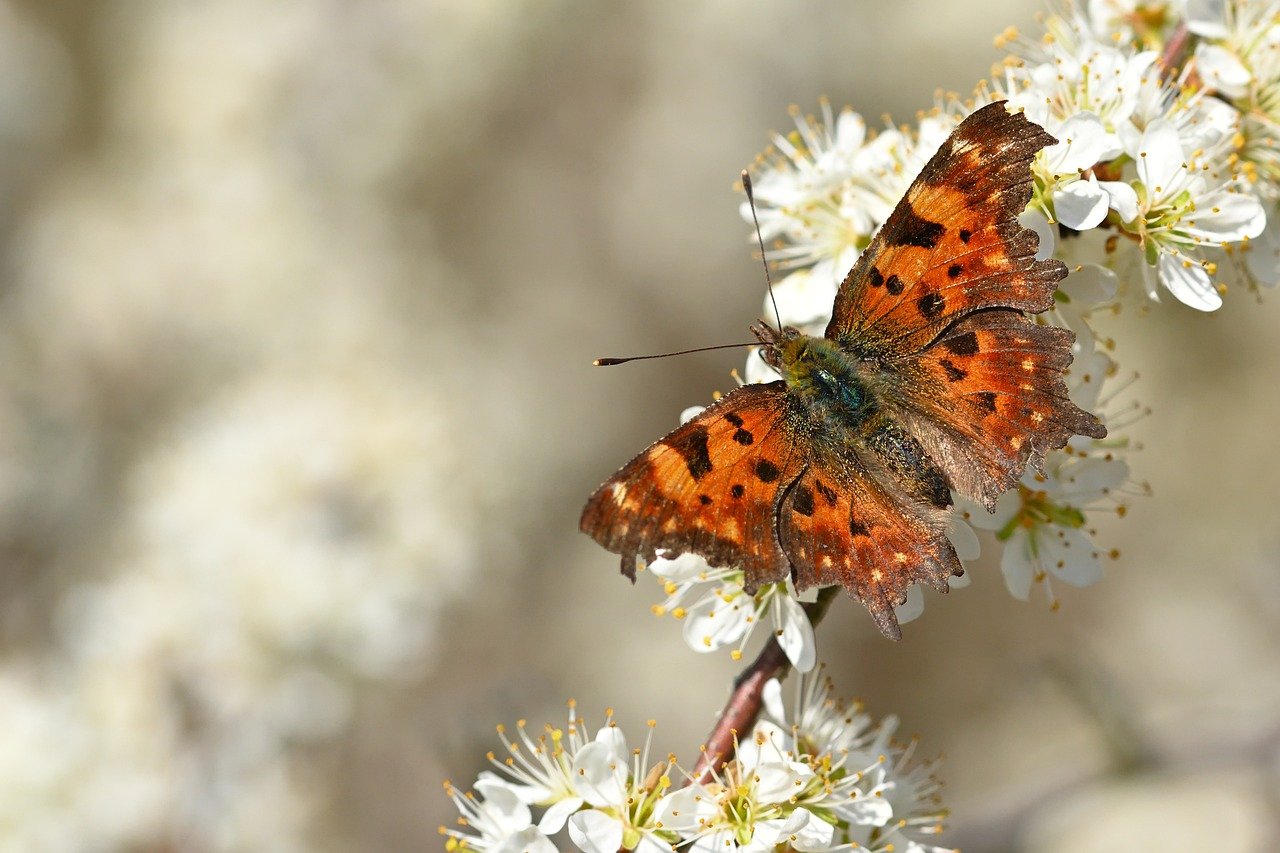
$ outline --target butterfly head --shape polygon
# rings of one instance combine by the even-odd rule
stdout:
[[[793,327],[784,327],[779,331],[762,322],[752,326],[751,330],[762,343],[761,357],[793,386],[807,382],[815,371],[823,371],[829,374],[841,375],[848,371],[849,362],[828,339],[810,336]]]
[[[759,354],[765,362],[780,373],[784,371],[784,364],[794,360],[799,350],[799,342],[808,337],[794,327],[784,326],[779,331],[762,321],[752,325],[750,329],[763,346]]]

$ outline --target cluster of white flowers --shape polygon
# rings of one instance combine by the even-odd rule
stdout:
[[[514,740],[499,728],[508,755],[502,760],[489,755],[498,773],[484,771],[467,794],[445,785],[461,812],[457,828],[440,827],[450,850],[555,851],[553,837],[564,830],[575,847],[588,853],[613,853],[625,849],[651,853],[679,849],[711,853],[728,850],[752,851],[793,850],[942,851],[927,843],[944,816],[932,763],[913,761],[915,744],[895,742],[896,719],[874,722],[859,707],[834,699],[828,680],[816,675],[799,680],[795,702],[788,710],[778,681],[769,681],[764,692],[766,719],[759,720],[726,765],[697,779],[681,770],[671,755],[651,762],[649,737],[642,748],[631,750],[609,711],[606,725],[591,739],[572,702],[566,728],[549,727],[535,738],[521,721]],[[536,821],[531,807],[545,809]]]
[[[1280,100],[1280,2],[1188,2],[1185,11],[1166,4],[1156,27],[1143,27],[1140,38],[1129,23],[1138,16],[1111,5],[1100,21],[1076,9],[1047,19],[1045,37],[1036,43],[1006,36],[1013,56],[993,90],[1061,140],[1037,162],[1037,205],[1050,219],[1078,232],[1100,227],[1122,238],[1105,262],[1115,268],[1125,263],[1125,253],[1136,253],[1145,294],[1156,300],[1160,286],[1186,305],[1208,312],[1219,308],[1230,284],[1271,287],[1280,279],[1275,248],[1280,219],[1274,212],[1278,189],[1276,145]]]

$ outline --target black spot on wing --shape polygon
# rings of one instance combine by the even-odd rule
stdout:
[[[754,438],[752,433],[742,428],[738,428],[733,435],[733,439],[738,443],[745,446],[753,444]]]
[[[895,212],[900,218],[891,234],[888,235],[888,246],[914,246],[926,249],[933,249],[945,232],[945,228],[942,224],[928,220],[917,214],[910,204],[901,204]]]
[[[963,271],[963,266],[959,264],[952,264],[947,271],[947,275],[951,278],[957,278]]]
[[[745,487],[741,484],[735,484],[731,487],[730,492],[731,496],[736,499],[741,499],[745,493]]]
[[[937,294],[928,294],[918,299],[917,306],[921,314],[927,318],[931,318],[938,315],[942,311],[945,306],[945,302],[944,298]]]
[[[979,406],[989,413],[994,413],[996,409],[997,393],[990,391],[985,391],[973,395],[976,399]]]
[[[763,482],[770,483],[778,479],[780,472],[779,468],[769,460],[761,459],[756,463],[755,470],[756,476]]]
[[[729,422],[733,427],[739,428],[743,426],[744,422],[740,416],[733,412],[730,412],[725,415],[725,420]]]
[[[795,489],[793,501],[793,508],[795,512],[805,516],[812,516],[814,509],[814,498],[813,493],[807,486],[801,485]]]
[[[855,537],[870,535],[870,529],[859,521],[856,517],[851,516],[849,525],[851,534]]]
[[[891,274],[885,283],[886,289],[890,294],[895,296],[901,294],[904,289],[904,285],[900,278],[895,274]]]
[[[837,494],[831,487],[819,480],[815,480],[815,488],[822,496],[830,506],[834,506],[837,501]]]
[[[881,287],[885,282],[884,276],[878,269],[873,266],[868,275],[868,281],[871,287]]]
[[[970,240],[972,236],[972,232],[967,229],[961,229],[959,232],[959,238],[961,242],[967,244]]]
[[[712,465],[708,451],[708,429],[704,426],[700,425],[687,429],[668,441],[668,445],[682,456],[685,462],[691,477],[696,481],[707,474],[712,470]]]
[[[957,367],[949,359],[940,359],[939,364],[945,369],[949,382],[956,382],[962,380],[968,375],[966,371]]]
[[[699,494],[699,500],[703,506],[709,505],[714,501],[709,495],[705,494]]]
[[[958,355],[971,355],[976,354],[979,350],[976,334],[972,332],[967,332],[962,334],[944,339],[942,343],[945,348],[953,354]]]

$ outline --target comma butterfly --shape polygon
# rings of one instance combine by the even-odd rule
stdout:
[[[976,111],[960,124],[923,169],[840,286],[824,337],[811,337],[792,327],[752,326],[766,360],[784,379],[737,388],[635,457],[588,498],[580,528],[622,558],[622,572],[634,580],[637,559],[694,552],[714,566],[739,567],[748,591],[791,576],[797,589],[838,583],[865,605],[885,637],[901,638],[895,611],[913,582],[943,591],[962,568],[946,534],[953,489],[993,509],[997,497],[1075,434],[1104,438],[1104,424],[1070,402],[1062,374],[1072,361],[1072,332],[1034,323],[1026,315],[1051,308],[1057,283],[1068,274],[1062,261],[1034,259],[1039,237],[1017,221],[1032,196],[1031,158],[1056,139],[999,101]]]

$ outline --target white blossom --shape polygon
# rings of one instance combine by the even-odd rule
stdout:
[[[1127,150],[1136,164],[1137,180],[1131,184],[1105,182],[1112,197],[1111,207],[1120,215],[1125,231],[1136,236],[1143,250],[1148,294],[1155,298],[1155,280],[1186,305],[1208,312],[1221,306],[1222,300],[1212,276],[1217,267],[1205,257],[1205,250],[1258,237],[1266,226],[1266,212],[1258,198],[1245,190],[1231,171],[1223,166],[1225,151],[1187,151],[1174,125],[1159,118],[1149,124]]]
[[[887,218],[916,175],[958,122],[960,108],[952,102],[944,103],[923,119],[914,133],[891,127],[871,136],[861,116],[847,108],[835,117],[828,101],[821,102],[821,117],[802,116],[798,110],[791,111],[797,129],[787,136],[775,135],[772,149],[757,164],[754,185],[762,236],[767,241],[781,242],[766,255],[786,268],[805,268],[808,277],[779,283],[779,291],[798,290],[803,292],[779,298],[779,308],[795,308],[794,313],[784,310],[783,322],[808,327],[822,313],[830,314],[830,299],[823,306],[817,296],[833,293],[881,223]],[[742,204],[743,219],[751,221],[750,207]],[[773,314],[769,304],[766,316]]]
[[[686,553],[671,559],[660,557],[649,564],[648,569],[663,582],[666,599],[653,608],[656,615],[671,615],[684,622],[683,635],[687,644],[697,652],[710,652],[729,647],[734,660],[741,659],[744,648],[760,625],[767,625],[793,665],[802,672],[812,668],[817,657],[813,628],[789,582],[762,585],[753,596],[745,592],[745,576],[740,569],[710,568],[702,557]]]
[[[531,810],[510,786],[496,778],[482,778],[475,783],[476,793],[461,793],[449,783],[445,782],[445,790],[460,812],[459,828],[440,827],[439,831],[446,839],[446,849],[453,850],[500,851],[504,853],[522,853],[527,850],[536,853],[551,853],[556,849],[553,843],[531,823]]]

